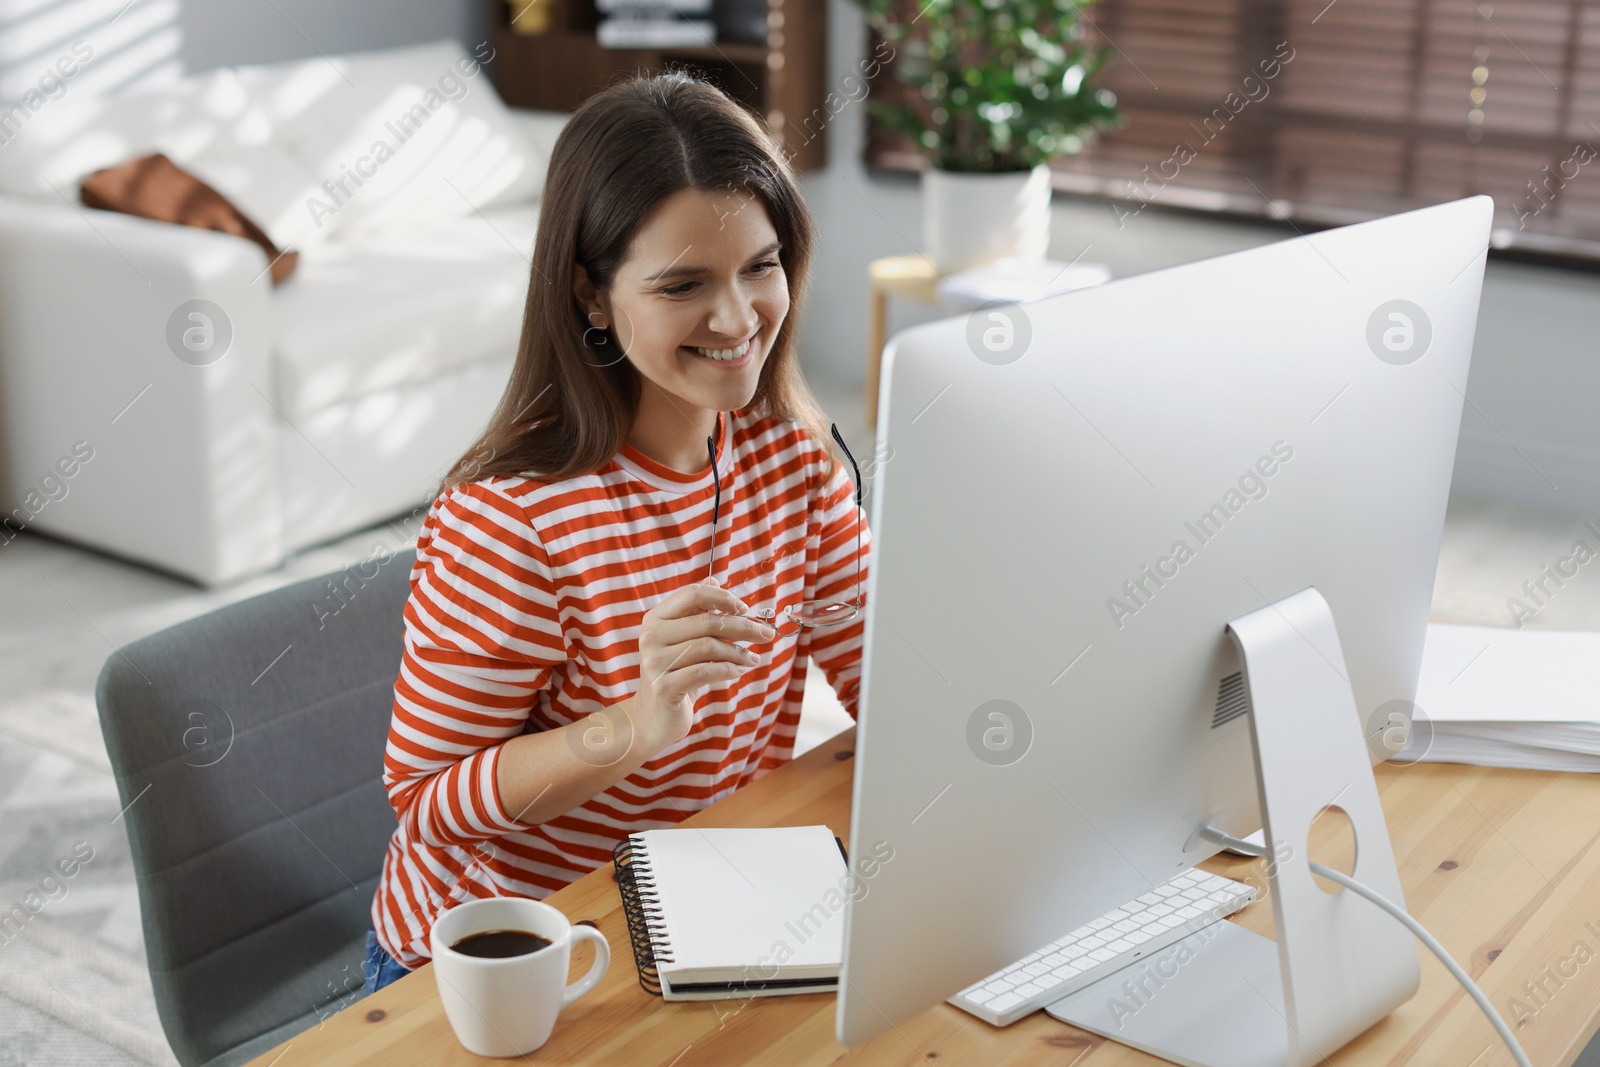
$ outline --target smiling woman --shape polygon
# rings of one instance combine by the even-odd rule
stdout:
[[[624,82],[586,101],[566,124],[554,147],[542,203],[518,360],[502,401],[483,436],[444,479],[440,490],[486,475],[536,470],[556,479],[597,470],[640,431],[648,455],[697,470],[715,411],[748,408],[800,423],[828,449],[827,422],[804,383],[794,349],[794,315],[803,297],[813,242],[814,225],[790,169],[756,119],[713,86],[680,71]],[[715,368],[693,356],[736,349],[746,340],[755,341],[755,356],[728,380],[700,376]],[[679,439],[669,456],[655,424],[676,405]]]
[[[432,923],[455,903],[486,896],[542,897],[605,862],[627,833],[672,825],[792,757],[808,661],[814,658],[852,717],[856,710],[864,616],[783,632],[764,623],[807,601],[859,601],[871,542],[853,484],[797,365],[793,329],[812,250],[813,224],[789,168],[757,121],[713,86],[680,72],[620,82],[577,109],[554,146],[542,206],[519,352],[507,390],[482,437],[446,476],[419,535],[385,762],[385,783],[398,820],[373,906],[367,987],[374,990],[428,959]]]
[[[699,471],[714,412],[745,407],[756,392],[775,336],[787,317],[791,301],[781,255],[784,248],[758,196],[743,190],[725,192],[685,187],[662,200],[644,218],[629,259],[618,267],[609,292],[598,292],[582,264],[573,265],[574,291],[590,322],[602,330],[612,323],[616,344],[640,376],[641,396],[628,442],[674,469]]]

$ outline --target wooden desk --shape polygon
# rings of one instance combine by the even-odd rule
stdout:
[[[882,353],[886,342],[888,296],[893,295],[938,305],[938,283],[940,276],[932,261],[921,255],[884,257],[873,261],[869,266],[870,318],[867,360],[865,376],[865,412],[868,429],[875,429]]]
[[[1515,996],[1531,1011],[1517,1032],[1537,1067],[1569,1067],[1600,1022],[1600,777],[1441,765],[1381,766],[1376,773],[1410,909],[1442,941],[1504,1013]],[[593,919],[612,944],[612,965],[598,988],[563,1012],[547,1045],[525,1058],[531,1063],[657,1065],[668,1067],[737,1064],[1049,1064],[1053,1067],[1149,1067],[1161,1061],[1071,1028],[1040,1012],[999,1030],[945,1003],[853,1050],[834,1041],[835,996],[818,994],[719,1002],[666,1002],[641,990],[609,864],[547,898],[574,920]],[[254,1061],[258,1067],[324,1067],[337,1064],[434,1065],[489,1063],[461,1050],[442,1011],[431,970],[426,966]],[[1425,949],[1420,990],[1413,999],[1330,1059],[1335,1064],[1501,1067],[1512,1062],[1478,1009]],[[849,833],[853,728],[688,820],[691,826],[751,826],[825,823],[843,838]],[[1234,917],[1248,928],[1270,935],[1270,905],[1259,901]],[[1217,856],[1205,867],[1245,879],[1257,861]],[[588,968],[591,952],[585,948],[572,961],[572,979]],[[1549,994],[1536,1003],[1524,990],[1524,982],[1543,983]],[[1579,943],[1594,955],[1573,963]]]

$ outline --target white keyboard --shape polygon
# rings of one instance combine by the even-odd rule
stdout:
[[[1194,869],[1111,911],[949,998],[948,1002],[992,1024],[1004,1027],[1027,1015],[1145,957],[1237,911],[1255,900],[1254,886]]]

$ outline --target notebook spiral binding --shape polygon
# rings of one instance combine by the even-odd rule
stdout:
[[[674,963],[662,916],[659,898],[647,854],[641,844],[627,836],[613,848],[614,868],[641,987],[648,993],[661,997],[662,989],[657,968],[657,962]]]

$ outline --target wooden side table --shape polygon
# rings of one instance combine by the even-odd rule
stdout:
[[[937,288],[940,275],[931,260],[921,254],[906,256],[890,256],[874,260],[869,266],[870,318],[865,383],[866,422],[869,429],[875,429],[882,353],[886,342],[888,296],[894,295],[932,304],[940,303]]]

